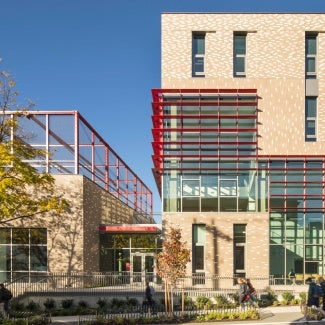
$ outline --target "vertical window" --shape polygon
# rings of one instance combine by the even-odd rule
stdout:
[[[234,273],[239,276],[244,276],[245,278],[245,268],[246,240],[246,224],[234,224],[234,229],[233,227],[234,235],[233,234],[234,242]]]
[[[316,126],[317,116],[317,97],[306,97],[305,108],[305,140],[308,141],[316,141],[316,130],[317,124]]]
[[[192,36],[192,76],[195,77],[204,77],[205,75],[204,67],[205,53],[205,33],[193,33]]]
[[[247,34],[242,32],[236,32],[234,33],[233,44],[233,63],[234,77],[245,77],[246,75],[246,38]]]
[[[306,74],[306,78],[317,78],[317,34],[315,33],[306,33],[305,44],[305,52],[306,58],[305,56]]]
[[[192,251],[193,257],[193,273],[201,272],[204,271],[205,266],[204,263],[205,258],[204,257],[204,250],[206,238],[206,226],[203,224],[195,224],[197,225],[193,225],[193,247]]]

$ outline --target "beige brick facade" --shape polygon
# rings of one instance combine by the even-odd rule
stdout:
[[[325,151],[325,55],[325,14],[243,13],[163,13],[162,18],[162,44],[161,89],[257,89],[258,99],[258,154],[267,156],[272,155],[323,155]],[[246,268],[247,276],[269,275],[269,213],[218,213],[214,212],[204,213],[175,213],[165,212],[162,219],[171,224],[180,226],[189,248],[192,248],[192,224],[201,223],[207,226],[207,238],[205,256],[205,273],[226,275],[233,273],[233,224],[247,223],[247,263]],[[305,38],[306,32],[318,32],[317,67],[318,98],[317,111],[317,142],[305,142]],[[233,35],[235,31],[247,32],[246,78],[233,78]],[[192,77],[192,32],[205,32],[205,77]],[[193,271],[188,269],[189,274]]]
[[[223,13],[181,14],[162,14],[162,69],[161,88],[193,88],[197,89],[204,88],[222,89],[227,88],[257,88],[259,97],[259,151],[259,155],[302,155],[323,153],[325,148],[325,58],[322,54],[318,56],[318,75],[319,93],[317,142],[305,142],[304,133],[305,87],[305,31],[318,31],[318,53],[324,53],[325,47],[325,14],[227,14]],[[246,78],[233,78],[233,31],[247,31],[247,71]],[[205,78],[192,78],[192,33],[196,31],[206,31]]]
[[[50,213],[42,215],[37,215],[31,218],[20,219],[6,223],[5,227],[40,228],[47,228],[48,268],[48,272],[99,272],[99,224],[113,224],[132,223],[133,210],[131,209],[94,183],[82,175],[55,175],[55,188],[56,193],[62,195],[70,204],[69,210],[59,215],[55,213]]]

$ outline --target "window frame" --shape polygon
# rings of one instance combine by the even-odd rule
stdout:
[[[309,96],[305,98],[305,141],[317,141],[317,96]],[[309,112],[308,111],[309,105],[308,107],[308,102],[312,100],[316,101],[315,102],[315,116],[311,116]],[[308,131],[309,127],[308,126],[309,122],[313,122],[314,124],[314,128],[313,126],[314,132],[314,134],[309,133]]]
[[[241,32],[235,31],[233,34],[233,76],[237,78],[245,78],[247,73],[247,32]],[[238,50],[236,47],[236,39],[237,37],[244,38],[245,42],[245,44],[244,53],[238,53],[237,54]],[[244,62],[244,67],[243,71],[237,71],[237,67],[236,62],[238,58],[243,58]]]
[[[306,32],[305,41],[305,75],[306,79],[316,79],[317,77],[317,71],[318,63],[317,65],[318,41],[318,33],[316,32]],[[307,42],[311,39],[315,39],[315,53],[308,53],[308,49]],[[315,67],[314,71],[308,71],[308,61],[309,59],[313,59],[315,63],[314,62]]]
[[[206,32],[192,32],[192,77],[205,77],[205,46]],[[196,50],[195,41],[197,39],[203,39],[204,43],[203,49],[204,47],[204,53],[197,53],[200,52]],[[201,69],[197,68],[201,65],[203,66],[202,71],[197,71]],[[201,61],[201,63],[197,62],[197,60]]]

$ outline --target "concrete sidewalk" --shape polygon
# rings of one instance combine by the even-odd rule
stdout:
[[[222,321],[208,322],[205,324],[223,324],[230,325],[261,324],[265,325],[278,324],[284,325],[301,324],[323,324],[325,325],[325,321],[313,321],[303,322],[303,315],[300,310],[300,306],[284,306],[282,307],[271,307],[261,308],[261,320],[254,320]],[[79,317],[77,316],[63,316],[61,317],[52,317],[52,324],[57,325],[77,325]],[[201,325],[205,322],[196,323],[183,323],[183,325]]]

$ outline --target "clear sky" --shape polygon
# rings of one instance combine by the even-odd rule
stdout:
[[[0,70],[7,70],[15,78],[22,103],[29,99],[36,103],[36,110],[78,110],[118,154],[146,184],[154,192],[154,212],[160,213],[161,209],[160,200],[152,174],[151,119],[151,88],[160,88],[160,34],[161,13],[166,12],[325,12],[325,0],[128,0],[0,0],[0,57],[3,61],[0,65]]]

